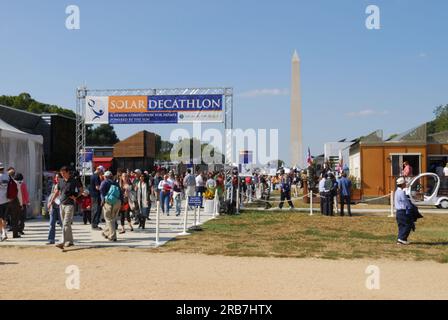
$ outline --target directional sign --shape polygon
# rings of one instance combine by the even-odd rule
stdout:
[[[189,197],[188,205],[190,206],[197,207],[202,206],[202,197],[198,196],[194,196],[196,197]]]

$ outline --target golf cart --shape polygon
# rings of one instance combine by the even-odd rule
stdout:
[[[423,173],[414,178],[409,182],[405,192],[410,196],[411,201],[417,206],[435,206],[444,209],[448,209],[448,191],[445,185],[441,189],[442,185],[441,180],[437,174],[431,173]]]

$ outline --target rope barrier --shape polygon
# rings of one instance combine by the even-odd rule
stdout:
[[[308,196],[309,195],[303,195],[305,196],[294,198],[289,199],[291,200],[286,199],[282,201],[280,200],[277,201],[271,200],[256,199],[254,202],[262,202],[275,203],[279,203],[287,201],[291,201],[304,199],[304,198]],[[244,204],[246,204],[251,203],[245,201]]]
[[[264,202],[273,205],[287,201],[291,201],[304,199],[306,197],[310,197],[310,215],[313,215],[313,203],[312,199],[316,197],[316,198],[320,198],[324,199],[327,198],[320,195],[321,194],[316,194],[311,191],[311,192],[306,195],[299,197],[290,198],[290,200],[286,199],[282,201],[282,200],[273,201],[273,200],[256,199],[255,203],[256,202]],[[374,198],[365,200],[359,203],[366,203],[390,197],[390,215],[387,217],[395,217],[394,212],[394,192],[392,192],[386,195]],[[338,210],[337,201],[335,202],[336,210],[336,214]],[[242,202],[246,204],[250,202]]]

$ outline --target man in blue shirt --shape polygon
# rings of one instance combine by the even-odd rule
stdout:
[[[90,182],[90,186],[89,191],[92,201],[92,205],[91,210],[92,220],[91,225],[93,230],[102,230],[99,226],[100,221],[101,217],[101,202],[100,191],[99,191],[102,180],[101,178],[104,172],[104,167],[99,166],[91,177]]]
[[[279,209],[282,209],[284,204],[285,200],[287,200],[291,210],[295,209],[294,208],[293,202],[291,200],[291,180],[289,176],[290,175],[284,174],[283,175],[281,179],[281,199],[279,205]]]
[[[407,245],[410,243],[407,241],[413,226],[413,220],[411,212],[412,207],[409,199],[406,194],[404,190],[406,186],[406,182],[404,178],[400,177],[397,181],[397,188],[395,192],[395,199],[394,203],[396,210],[396,216],[398,227],[398,237],[397,244],[402,245]]]
[[[340,215],[344,217],[344,206],[346,202],[347,204],[348,215],[351,217],[352,216],[351,211],[351,189],[352,185],[350,180],[347,177],[347,176],[346,172],[343,172],[338,182],[339,192],[340,197],[341,209]]]

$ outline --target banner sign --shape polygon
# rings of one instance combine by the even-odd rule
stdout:
[[[239,158],[239,163],[242,164],[252,164],[253,162],[253,153],[252,151],[248,151],[244,150],[246,151],[240,151]]]
[[[188,206],[194,207],[198,207],[202,206],[202,197],[198,196],[194,196],[196,197],[188,197]]]
[[[159,96],[124,96],[94,97],[90,96],[86,97],[86,124],[158,124],[171,124],[199,122],[224,122],[223,95],[161,95]]]

